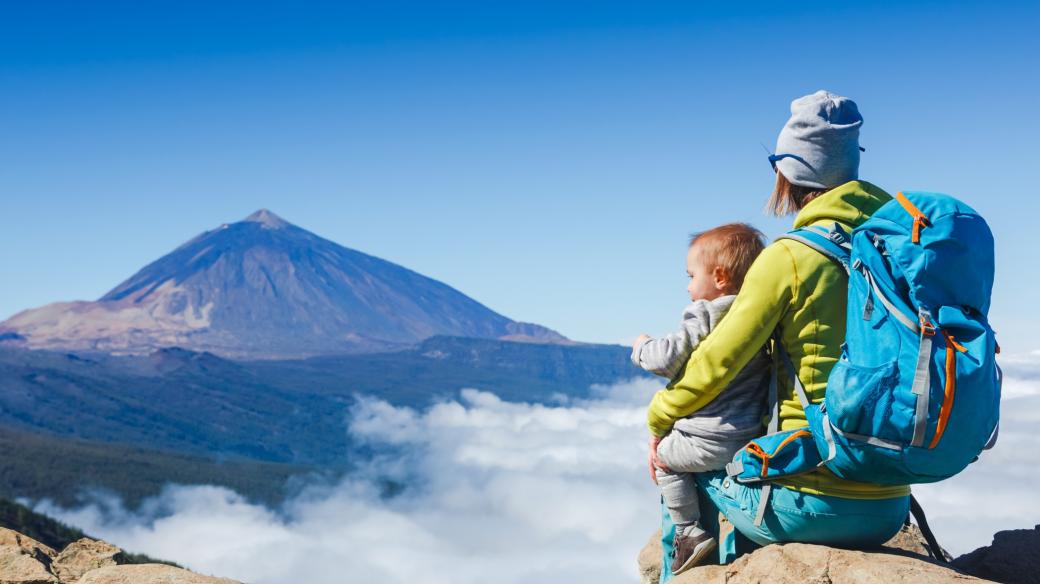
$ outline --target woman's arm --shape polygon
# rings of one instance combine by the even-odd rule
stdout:
[[[653,435],[662,436],[668,433],[675,421],[701,409],[723,390],[765,344],[789,306],[797,287],[797,276],[793,257],[783,241],[767,246],[747,272],[742,288],[729,312],[693,353],[680,376],[665,389],[655,394],[648,409],[648,425]]]

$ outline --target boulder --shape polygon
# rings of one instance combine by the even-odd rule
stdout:
[[[779,544],[766,546],[742,557],[727,566],[712,565],[695,568],[673,578],[670,582],[674,584],[733,584],[838,583],[847,582],[859,584],[925,584],[945,582],[985,582],[931,560],[928,556],[923,537],[914,525],[909,525],[878,550],[866,551],[849,550],[809,544]],[[658,584],[662,551],[659,531],[639,554],[641,584]]]
[[[183,569],[163,564],[127,564],[128,559],[122,550],[106,542],[84,538],[70,544],[59,554],[49,547],[31,538],[9,529],[0,528],[0,584],[242,584],[234,580],[199,575]]]
[[[792,584],[815,583],[897,584],[937,584],[955,582],[986,582],[936,563],[908,555],[900,555],[884,552],[870,552],[840,549],[818,545],[793,543],[767,546],[741,557],[728,566],[708,566],[692,569],[672,579],[673,584]]]
[[[957,558],[953,563],[958,569],[982,578],[986,578],[1009,584],[1040,583],[1040,524],[1031,530],[1026,529],[1003,531],[995,534],[991,545],[981,548]]]
[[[54,550],[45,545],[19,533],[5,528],[0,528],[0,584],[58,584],[59,580],[52,573],[49,568],[55,554]]]
[[[56,553],[52,548],[18,532],[0,526],[0,547],[7,547],[14,548],[41,561],[49,564],[50,560],[55,557]]]
[[[84,573],[103,567],[129,563],[121,549],[103,541],[82,538],[70,544],[59,554],[55,558],[50,569],[64,582],[70,584],[76,582]]]
[[[641,584],[658,584],[660,580],[663,549],[660,541],[661,537],[661,529],[653,534],[648,542],[640,552],[637,560],[639,568]]]
[[[162,564],[137,564],[135,565],[120,565],[103,567],[87,572],[76,584],[242,584],[234,580],[200,575],[180,568]]]

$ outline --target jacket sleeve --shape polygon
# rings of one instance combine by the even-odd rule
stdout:
[[[655,436],[664,436],[670,431],[674,422],[702,408],[720,394],[733,379],[765,344],[789,306],[797,288],[797,276],[793,257],[783,242],[776,242],[766,248],[755,261],[747,273],[741,290],[729,311],[712,332],[695,350],[679,377],[652,398],[647,415],[649,429]]]
[[[635,365],[649,372],[672,380],[680,372],[695,348],[708,334],[710,324],[698,313],[703,311],[697,311],[692,307],[684,311],[682,325],[680,330],[660,338],[647,340],[634,348],[631,357]]]

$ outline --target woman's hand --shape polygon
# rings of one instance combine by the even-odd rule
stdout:
[[[644,333],[638,336],[633,343],[632,347],[633,351],[642,344],[652,338],[648,335]]]
[[[656,468],[670,473],[670,469],[660,461],[657,455],[657,450],[659,445],[663,438],[651,435],[649,441],[649,456],[648,463],[651,480],[656,484],[658,483],[656,475]]]

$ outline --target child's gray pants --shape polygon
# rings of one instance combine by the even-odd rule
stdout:
[[[671,470],[667,472],[656,468],[656,475],[665,503],[675,525],[688,525],[700,519],[700,510],[697,495],[694,473],[724,469],[727,463],[731,461],[735,453],[749,441],[746,437],[738,440],[719,441],[685,433],[679,430],[674,430],[659,442],[657,453],[659,461]]]

